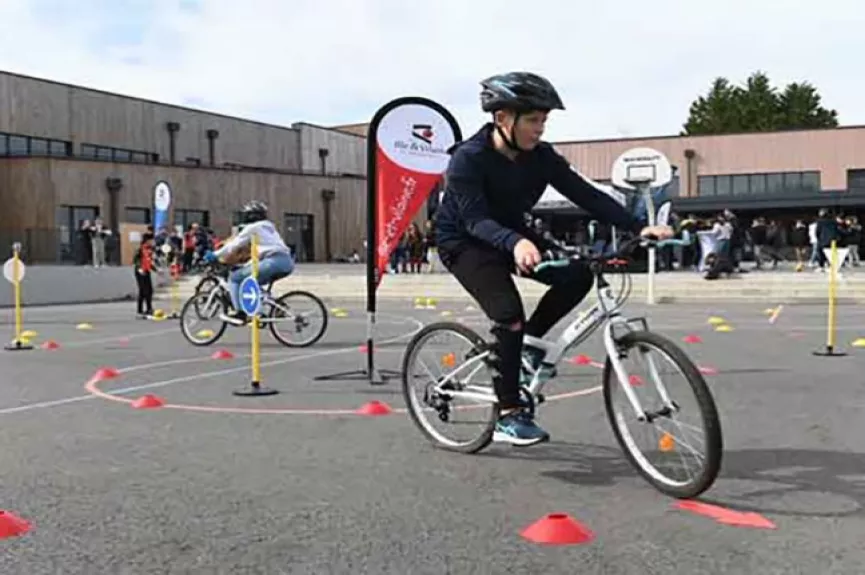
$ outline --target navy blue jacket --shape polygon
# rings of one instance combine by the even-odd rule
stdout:
[[[459,143],[450,150],[451,157],[444,179],[445,192],[435,215],[436,241],[440,251],[456,253],[466,245],[480,241],[511,254],[520,239],[527,238],[543,249],[536,234],[529,228],[531,211],[549,184],[568,199],[592,214],[597,219],[622,229],[638,232],[642,227],[623,206],[580,176],[550,144],[541,141],[532,151],[520,153],[514,161],[494,149],[492,142],[493,124],[487,124],[469,139]]]

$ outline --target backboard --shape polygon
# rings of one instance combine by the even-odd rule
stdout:
[[[617,187],[635,191],[638,187],[658,187],[668,184],[672,179],[672,167],[666,156],[654,149],[645,147],[638,147],[627,150],[618,157],[614,163],[612,169],[611,181]]]

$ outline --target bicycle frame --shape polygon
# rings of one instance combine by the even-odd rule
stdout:
[[[624,302],[618,302],[602,272],[597,271],[595,287],[599,301],[593,305],[584,316],[578,318],[567,327],[557,339],[551,340],[524,335],[524,344],[545,351],[544,364],[556,366],[567,351],[589,338],[599,327],[603,326],[603,343],[612,368],[639,421],[646,421],[647,415],[629,381],[628,375],[619,356],[615,333],[616,327],[632,330],[631,323],[640,322],[644,330],[649,329],[645,318],[626,318],[620,310]],[[468,377],[472,376],[481,368],[490,351],[485,351],[462,364],[437,383],[436,391],[443,394],[483,402],[497,403],[497,398],[489,386],[466,386],[464,390],[450,390],[442,388],[467,368],[478,365]],[[539,376],[541,369],[533,369],[524,356],[523,366],[532,376],[532,381],[525,389],[533,397],[540,395],[546,383]],[[657,368],[652,358],[646,357],[650,374],[665,405],[672,409],[676,409],[659,377]]]
[[[205,308],[209,309],[216,297],[224,297],[230,299],[230,283],[219,274],[211,274],[210,277],[217,281],[217,288],[209,292]],[[273,307],[278,307],[277,301],[268,290],[262,290],[262,307],[266,305]],[[276,321],[274,318],[269,318],[259,314],[258,322],[261,324],[272,323]],[[282,312],[287,312],[283,308]]]

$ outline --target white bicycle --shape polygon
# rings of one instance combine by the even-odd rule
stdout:
[[[258,319],[258,327],[263,330],[267,326],[276,340],[286,347],[301,348],[311,346],[322,338],[328,328],[328,314],[324,303],[315,295],[306,291],[294,290],[277,297],[272,296],[272,286],[282,277],[262,286],[261,314]],[[184,305],[180,313],[181,332],[186,340],[196,346],[209,346],[219,340],[225,332],[229,324],[218,317],[232,308],[228,277],[230,267],[223,264],[213,263],[204,265],[205,276],[199,283],[194,294]],[[220,323],[215,330],[193,328],[194,323],[216,319]],[[321,315],[320,324],[316,329],[313,317]],[[279,330],[279,323],[287,328],[284,333]]]
[[[692,498],[709,489],[719,473],[723,448],[721,425],[714,400],[700,371],[681,348],[671,340],[650,330],[646,318],[627,318],[620,311],[631,290],[632,280],[623,265],[628,264],[624,259],[636,246],[659,247],[667,243],[645,238],[636,238],[625,243],[613,258],[582,257],[569,250],[546,253],[538,269],[567,265],[571,259],[586,259],[596,279],[597,303],[567,327],[558,339],[551,340],[525,336],[524,344],[547,352],[538,370],[523,357],[523,375],[531,381],[520,389],[531,411],[544,402],[542,368],[555,375],[555,369],[570,349],[585,341],[603,325],[603,342],[607,356],[603,366],[602,383],[605,408],[616,439],[630,462],[647,481],[664,494],[679,498]],[[494,372],[490,356],[496,346],[465,325],[453,322],[438,322],[425,326],[408,344],[402,367],[402,388],[411,418],[426,436],[439,447],[464,453],[477,453],[491,443],[498,414],[498,406],[492,383]],[[650,352],[659,352],[661,359],[683,378],[696,401],[693,408],[687,409],[671,397],[667,383],[661,381],[661,362],[650,356]],[[448,423],[461,413],[475,413],[479,410],[487,410],[480,420],[480,431],[455,440],[434,427],[434,421]],[[665,461],[684,464],[686,477],[672,477],[650,462],[648,456],[657,454]],[[617,296],[604,276],[604,271],[617,266],[622,278],[622,290]],[[647,369],[647,375],[641,378],[624,366],[631,352]],[[439,340],[452,335],[466,344],[467,351],[461,354]],[[653,429],[653,449],[642,450],[637,445],[637,436],[646,434]],[[415,379],[426,378],[419,395],[414,393]],[[628,400],[618,407],[614,400],[621,394]],[[476,384],[470,381],[483,372],[488,376]],[[458,400],[467,400],[471,405],[460,407],[452,405]],[[687,464],[688,457],[696,461],[696,470]],[[433,373],[436,364],[443,367],[443,373]],[[428,353],[432,355],[430,360],[421,359]],[[684,420],[692,415],[696,423]],[[656,392],[647,398],[649,389]],[[703,439],[695,438],[700,430]]]

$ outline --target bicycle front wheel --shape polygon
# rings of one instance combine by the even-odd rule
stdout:
[[[700,371],[683,351],[672,341],[658,334],[645,331],[633,331],[618,339],[622,364],[627,374],[625,382],[620,381],[610,358],[606,360],[603,375],[603,388],[606,411],[615,436],[629,461],[647,481],[664,494],[678,498],[693,498],[707,490],[714,482],[720,470],[723,446],[721,427],[715,402]],[[634,393],[634,397],[648,416],[641,421],[628,398],[626,386]],[[684,468],[681,473],[673,472],[678,467]],[[646,446],[640,447],[640,440],[645,440]]]
[[[186,340],[193,345],[201,347],[212,345],[222,337],[229,325],[218,317],[226,310],[225,300],[215,293],[207,292],[193,294],[184,305],[180,313],[180,322],[181,332]],[[213,321],[215,325],[205,323]]]

